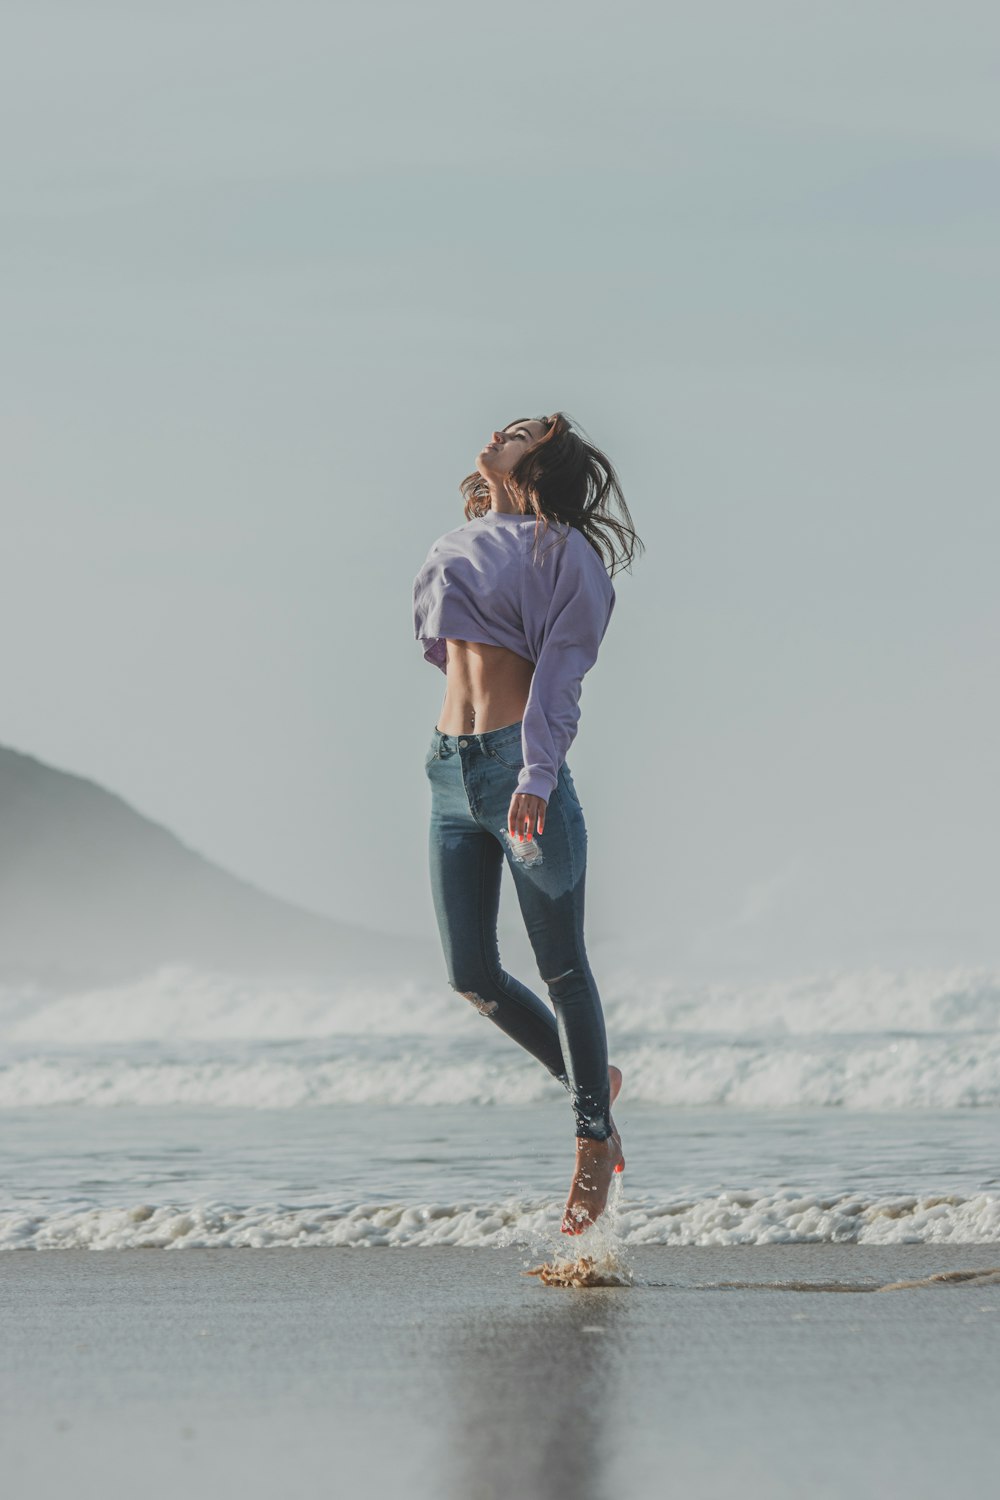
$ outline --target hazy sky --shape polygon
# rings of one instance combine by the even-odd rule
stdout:
[[[87,3],[8,0],[4,7],[2,236],[4,525],[0,564],[0,741],[102,783],[226,868],[314,910],[415,934],[434,922],[426,875],[427,788],[421,764],[445,686],[412,639],[411,582],[435,536],[463,521],[458,485],[492,428],[523,415],[565,409],[615,461],[647,553],[616,585],[619,601],[599,662],[584,684],[581,730],[569,757],[590,829],[588,933],[652,947],[663,972],[742,963],[784,972],[815,963],[998,962],[1000,553],[995,429],[1000,338],[1000,19],[989,4],[864,3],[529,4]],[[518,922],[508,885],[504,925]]]

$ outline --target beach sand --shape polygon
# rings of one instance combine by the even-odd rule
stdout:
[[[629,1256],[637,1284],[615,1289],[556,1290],[522,1274],[533,1262],[519,1249],[15,1251],[0,1258],[2,1434],[0,1460],[9,1493],[162,1496],[317,1494],[427,1497],[604,1500],[611,1497],[908,1497],[984,1491],[994,1483],[1000,1400],[1000,1279],[932,1284],[886,1293],[869,1288],[955,1270],[987,1271],[1000,1265],[1000,1247],[807,1245],[635,1249]]]

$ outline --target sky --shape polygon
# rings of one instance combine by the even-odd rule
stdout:
[[[645,552],[615,583],[619,602],[598,662],[584,682],[579,733],[567,756],[588,821],[587,936],[645,954],[658,973],[791,973],[822,966],[1000,963],[997,875],[1000,605],[994,417],[1000,348],[1000,17],[986,3],[653,3],[413,4],[226,3],[118,4],[7,0],[2,85],[3,546],[0,550],[0,742],[98,782],[232,872],[315,912],[412,935],[434,930],[425,863],[429,795],[422,764],[445,684],[413,639],[411,583],[433,539],[464,520],[458,486],[496,425],[562,409],[615,463]],[[517,945],[519,918],[508,881],[500,931]]]

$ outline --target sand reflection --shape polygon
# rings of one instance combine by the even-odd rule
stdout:
[[[462,1500],[502,1500],[519,1493],[535,1500],[603,1500],[613,1491],[612,1465],[619,1379],[625,1341],[625,1289],[553,1290],[528,1282],[523,1303],[516,1309],[474,1313],[463,1319],[450,1338],[448,1366],[453,1391],[448,1426],[450,1452],[445,1462],[446,1494]]]

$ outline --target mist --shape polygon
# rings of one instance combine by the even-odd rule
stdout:
[[[565,410],[614,461],[646,553],[617,583],[616,616],[583,693],[580,731],[568,757],[589,824],[588,935],[663,972],[783,974],[814,966],[996,964],[1000,600],[992,433],[1000,333],[998,297],[1000,114],[993,71],[1000,21],[988,6],[721,4],[661,12],[647,6],[371,7],[208,3],[156,13],[116,4],[12,6],[4,62],[5,545],[0,560],[2,743],[105,786],[231,873],[308,912],[413,939],[433,938],[422,761],[444,690],[412,636],[410,585],[433,539],[463,519],[458,485],[491,429],[523,414]],[[527,952],[508,881],[501,922],[505,958]]]

